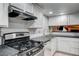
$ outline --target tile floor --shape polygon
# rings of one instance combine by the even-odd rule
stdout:
[[[71,56],[73,55],[64,54],[66,53],[57,52],[53,55],[56,56]]]

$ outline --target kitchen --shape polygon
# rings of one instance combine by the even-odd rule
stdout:
[[[79,32],[78,34],[79,30],[79,4],[77,3],[0,3],[0,56],[79,56]]]

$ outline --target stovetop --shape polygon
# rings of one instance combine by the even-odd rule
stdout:
[[[27,41],[20,39],[22,40],[19,39],[17,40],[9,40],[11,41],[7,40],[9,41],[5,44],[7,45],[20,51],[28,50],[34,47],[40,47],[38,46],[42,43],[38,41],[29,40],[25,40]],[[9,42],[10,42],[10,43],[9,44]]]

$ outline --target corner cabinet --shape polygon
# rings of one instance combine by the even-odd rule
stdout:
[[[10,4],[6,3],[0,3],[0,27],[8,27],[8,5]]]

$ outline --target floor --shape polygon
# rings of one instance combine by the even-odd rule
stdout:
[[[73,56],[65,53],[57,52],[53,55],[56,56]]]

